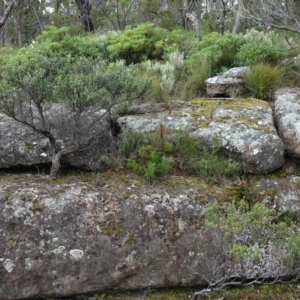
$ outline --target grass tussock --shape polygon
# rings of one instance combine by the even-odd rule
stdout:
[[[283,76],[283,70],[278,66],[272,66],[268,64],[261,63],[251,67],[249,71],[245,76],[245,81],[246,87],[250,90],[254,97],[265,100],[273,100],[275,90],[279,87]]]

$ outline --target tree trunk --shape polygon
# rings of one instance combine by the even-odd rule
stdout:
[[[90,13],[92,6],[89,0],[75,0],[78,7],[80,13],[80,17],[83,24],[86,32],[90,32],[94,31],[94,28],[90,14]]]
[[[52,165],[50,171],[50,178],[52,178],[53,179],[58,177],[61,167],[60,161],[62,154],[60,154],[60,152],[53,156],[52,158]]]
[[[44,27],[38,15],[36,8],[33,6],[33,11],[36,19],[39,26],[39,32],[41,33],[44,29]]]
[[[186,17],[192,22],[195,29],[195,34],[196,40],[200,41],[200,27],[198,19],[196,15],[197,14],[190,13],[186,13]]]
[[[19,47],[21,47],[23,43],[22,37],[21,26],[22,28],[21,23],[21,9],[19,9],[16,14],[14,19],[16,34],[17,32],[17,43]]]
[[[239,0],[238,5],[238,9],[236,14],[235,21],[232,31],[232,35],[237,34],[238,29],[240,25],[241,17],[242,10],[242,6],[241,1],[243,0]]]
[[[15,4],[15,0],[12,0],[8,5],[8,6],[4,12],[3,16],[0,19],[0,28],[4,26],[7,21],[8,18],[10,13],[13,8],[13,7]]]
[[[75,146],[71,146],[65,149],[63,149],[59,151],[56,153],[55,149],[53,149],[53,145],[50,140],[50,142],[52,146],[52,165],[50,171],[50,178],[53,178],[51,179],[58,178],[61,167],[60,161],[62,156],[73,152],[75,151],[77,147]]]

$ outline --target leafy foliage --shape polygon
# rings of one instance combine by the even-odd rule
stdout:
[[[260,63],[251,67],[249,72],[246,73],[244,79],[246,86],[252,93],[255,97],[261,99],[268,100],[272,99],[275,91],[279,87],[283,74],[283,73],[280,67],[267,64]]]
[[[105,58],[107,57],[106,49],[107,39],[105,36],[89,35],[78,35],[72,36],[68,27],[57,28],[53,26],[50,26],[44,31],[42,33],[32,45],[32,47],[38,51],[41,51],[45,53],[59,55],[64,57],[69,56],[73,58],[86,57],[96,59],[100,57]]]
[[[251,66],[260,63],[278,64],[282,60],[287,57],[289,53],[287,49],[285,48],[259,43],[247,43],[242,46],[236,56],[235,61],[237,65],[242,66]]]
[[[188,132],[181,131],[171,132],[161,124],[158,128],[156,133],[142,136],[131,131],[126,131],[123,133],[124,137],[120,145],[121,153],[130,159],[126,166],[131,170],[140,174],[152,181],[162,176],[175,172],[190,174],[198,174],[204,177],[208,183],[213,184],[220,181],[224,178],[232,178],[238,175],[241,167],[239,163],[222,155],[219,147],[210,150],[205,148],[200,150],[197,140],[189,135]]]
[[[178,52],[170,53],[168,60],[165,62],[155,62],[148,60],[142,63],[141,67],[143,71],[143,75],[150,79],[152,83],[152,91],[150,95],[151,98],[157,100],[155,101],[167,102],[171,95],[173,95],[177,92],[176,97],[179,92],[178,89],[182,84],[184,76],[184,58],[183,54]]]
[[[242,35],[232,35],[228,34],[224,35],[214,32],[212,32],[204,36],[200,42],[195,43],[191,50],[187,59],[187,71],[190,73],[196,68],[200,66],[203,60],[206,60],[211,66],[213,73],[215,73],[219,71],[221,67],[231,67],[233,64],[235,56],[242,44]]]
[[[211,66],[206,59],[203,59],[197,67],[193,69],[187,77],[184,88],[184,98],[186,99],[190,99],[190,98],[195,96],[200,92],[204,92],[206,88],[206,86],[205,81],[210,77],[211,73]]]
[[[251,30],[246,30],[246,32],[243,36],[243,40],[247,43],[251,43],[264,44],[270,46],[275,46],[280,48],[284,48],[288,49],[298,47],[299,45],[299,36],[296,35],[298,34],[292,34],[286,35],[286,32],[277,30],[258,30],[254,28],[249,29]]]
[[[224,239],[224,243],[228,245],[229,255],[231,259],[237,259],[246,262],[246,261],[256,263],[264,259],[267,259],[265,251],[268,247],[271,244],[278,248],[278,251],[281,247],[288,248],[284,259],[289,259],[295,254],[299,255],[300,253],[295,244],[299,245],[299,235],[296,229],[296,224],[289,224],[280,220],[280,213],[273,209],[267,207],[265,203],[257,203],[251,206],[243,200],[238,203],[222,204],[215,203],[207,209],[206,220],[205,226],[209,229],[217,229]],[[261,273],[271,271],[262,269],[260,271]],[[248,272],[260,272],[254,269],[253,269]]]
[[[177,51],[186,51],[186,50],[193,39],[191,34],[187,33],[182,30],[175,30],[170,32],[165,29],[157,27],[152,23],[144,23],[132,29],[133,28],[128,27],[122,32],[114,34],[109,37],[109,44],[107,49],[112,55],[118,59],[124,59],[128,64],[133,63],[138,63],[150,59],[167,59],[170,53]]]
[[[150,145],[140,147],[138,153],[138,158],[139,162],[131,161],[127,162],[127,167],[132,170],[136,172],[141,173],[147,180],[152,181],[158,177],[166,175],[170,173],[174,166],[174,158],[165,156],[164,148],[169,148],[169,145],[163,143],[163,149],[157,149]]]
[[[267,206],[265,201],[257,203],[252,206],[244,200],[237,203],[233,202],[220,204],[216,202],[206,208],[204,230],[202,233],[203,243],[211,245],[210,247],[199,245],[199,251],[202,255],[198,274],[207,280],[208,288],[194,294],[194,300],[201,294],[209,293],[215,290],[220,290],[231,285],[240,286],[252,284],[262,284],[270,279],[274,282],[284,280],[290,280],[298,277],[300,252],[299,249],[300,237],[297,223],[290,224],[281,220],[281,213]]]
[[[208,183],[212,184],[218,182],[224,178],[233,178],[237,176],[242,166],[236,161],[223,155],[220,150],[220,146],[213,149],[204,148],[201,154],[201,158],[198,162],[195,168],[196,172],[200,175],[204,177]]]
[[[112,35],[109,40],[109,44],[107,48],[108,51],[115,56],[120,59],[124,59],[128,64],[133,63],[137,63],[147,59],[161,58],[163,53],[161,50],[157,51],[155,44],[160,40],[167,36],[167,30],[155,27],[155,25],[151,23],[145,23],[140,25],[133,29],[128,27],[122,32]]]
[[[143,139],[143,135],[132,130],[128,129],[127,129],[122,132],[122,136],[121,140],[119,144],[119,150],[120,154],[126,158],[129,158],[133,156],[137,153],[137,150],[142,143]]]
[[[0,103],[0,110],[16,120],[48,138],[52,149],[52,163],[51,176],[56,177],[60,166],[59,161],[62,155],[85,149],[93,144],[97,136],[103,135],[103,126],[100,120],[111,111],[111,108],[120,103],[132,101],[144,95],[149,87],[149,82],[137,80],[135,69],[125,66],[123,62],[111,63],[101,60],[95,60],[89,57],[80,57],[74,60],[70,56],[65,57],[41,53],[35,50],[22,51],[11,58],[1,69],[1,77],[0,88],[1,92]],[[58,144],[58,140],[63,142],[64,148]],[[60,109],[53,104],[59,104]],[[54,172],[54,165],[57,170]]]

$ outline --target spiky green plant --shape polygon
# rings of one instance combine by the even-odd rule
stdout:
[[[268,64],[261,63],[251,67],[249,71],[245,75],[244,79],[246,86],[256,98],[267,100],[272,100],[274,95],[275,90],[278,88],[282,79],[283,73],[282,69],[278,66],[272,66]]]

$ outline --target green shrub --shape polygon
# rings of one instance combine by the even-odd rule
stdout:
[[[281,82],[283,74],[282,70],[277,66],[273,66],[266,64],[260,63],[260,64],[252,66],[245,76],[244,79],[246,86],[256,98],[267,100],[271,100],[273,97],[275,91],[279,86]]]
[[[225,157],[220,151],[220,147],[216,147],[218,148],[212,149],[203,148],[202,157],[198,162],[194,170],[200,175],[204,177],[207,181],[207,182],[212,184],[221,180],[225,178],[233,178],[237,176],[241,168],[240,164],[232,159]]]
[[[133,63],[138,63],[150,59],[167,60],[170,54],[176,52],[182,52],[186,53],[191,46],[193,39],[193,35],[189,32],[177,29],[172,31],[157,27],[152,23],[143,23],[134,28],[127,27],[124,31],[110,36],[109,39],[109,43],[107,50],[118,59],[124,59],[128,64]]]
[[[174,158],[175,156],[176,166],[179,170],[184,171],[190,172],[193,168],[197,157],[199,153],[198,144],[197,140],[189,135],[189,133],[184,131],[178,131],[174,133],[170,139],[170,141],[173,145],[174,148],[173,153]]]
[[[152,81],[152,91],[150,95],[150,99],[161,102],[168,102],[171,96],[175,95],[179,97],[182,96],[182,87],[184,79],[184,58],[183,53],[175,52],[169,55],[168,61],[163,62],[153,61],[148,60],[140,64],[140,67],[143,72],[141,76],[145,76]]]
[[[249,43],[243,45],[240,49],[236,56],[235,61],[236,65],[241,66],[251,66],[260,63],[278,64],[282,60],[287,57],[289,53],[287,49],[280,47],[274,46],[270,46],[265,44],[257,43]]]
[[[281,30],[266,30],[260,31],[253,28],[249,29],[251,30],[246,30],[246,32],[243,36],[243,40],[247,43],[251,43],[264,44],[270,46],[276,46],[280,48],[285,48],[290,50],[294,50],[299,48],[299,34],[297,34],[290,32],[289,33]]]
[[[138,162],[134,161],[129,161],[126,166],[133,171],[139,173],[144,176],[147,180],[152,181],[159,177],[164,176],[168,174],[173,170],[174,166],[174,160],[171,156],[167,157],[164,153],[164,149],[158,149],[149,144],[145,146],[141,146],[138,151]],[[163,145],[163,148],[170,150],[170,145]]]
[[[187,59],[187,72],[191,73],[201,64],[203,60],[206,60],[211,66],[213,73],[217,73],[222,67],[229,67],[233,66],[235,56],[242,44],[242,35],[234,35],[228,34],[224,35],[214,32],[204,36],[201,41],[195,43],[191,50]]]
[[[95,59],[99,58],[101,54],[101,58],[107,58],[108,56],[106,49],[107,40],[106,36],[102,35],[96,35],[92,34],[79,36],[81,35],[72,36],[68,27],[57,28],[53,26],[50,26],[40,35],[32,45],[32,50],[45,53],[45,55],[56,55],[66,57],[70,57],[74,59],[81,57],[85,57]]]
[[[145,23],[140,25],[133,29],[128,26],[124,31],[110,36],[109,40],[109,44],[107,50],[118,59],[124,59],[128,64],[133,63],[138,63],[147,59],[157,59],[161,58],[163,53],[163,49],[156,49],[156,43],[166,37],[169,32],[165,29],[155,27],[155,25],[151,23]]]
[[[53,24],[53,26],[57,28],[68,27],[68,31],[72,36],[81,34],[85,34],[84,29],[80,20],[76,14],[62,14],[52,13],[50,16],[51,24]]]
[[[136,156],[131,156],[132,159],[126,164],[127,168],[142,175],[151,182],[159,177],[172,173],[176,169],[183,171],[191,171],[194,165],[192,162],[193,158],[196,157],[198,152],[197,147],[197,141],[193,138],[191,138],[187,132],[180,131],[176,132],[170,132],[162,123],[154,134],[144,135],[144,138],[138,149]]]
[[[121,136],[121,140],[119,144],[119,153],[126,158],[128,158],[136,154],[139,147],[142,143],[143,137],[143,135],[132,130],[128,129],[127,129],[123,131]]]
[[[182,53],[185,55],[189,52],[193,45],[195,40],[193,32],[180,29],[176,29],[171,31],[170,32],[169,30],[167,35],[163,38],[158,41],[155,45],[156,51],[158,53],[162,53],[162,57],[165,61],[170,60],[170,55],[173,53]]]
[[[200,91],[204,92],[206,88],[205,80],[209,78],[211,75],[211,66],[206,59],[203,59],[200,63],[188,76],[185,83],[184,90],[184,97],[186,100],[196,96]]]
[[[238,175],[241,167],[239,163],[222,155],[219,146],[211,150],[207,149],[200,150],[197,140],[190,136],[188,132],[182,131],[170,132],[162,123],[154,134],[136,135],[129,131],[125,136],[124,142],[121,142],[120,153],[130,158],[126,165],[127,168],[145,177],[147,180],[152,181],[175,171],[193,174],[199,174],[205,178],[210,183],[218,182],[224,178],[232,178]],[[216,142],[219,143],[219,141],[216,137]]]
[[[220,204],[215,202],[207,207],[205,211],[205,224],[201,233],[202,241],[198,250],[201,254],[201,260],[199,265],[199,259],[191,257],[186,260],[189,266],[197,266],[193,271],[198,274],[205,277],[208,283],[208,287],[204,292],[210,293],[218,291],[224,288],[224,282],[229,285],[235,285],[239,280],[241,284],[251,281],[257,284],[263,284],[272,278],[272,283],[283,280],[289,281],[297,277],[299,272],[300,238],[298,224],[294,223],[289,224],[280,220],[280,213],[274,209],[269,208],[266,201],[260,202],[251,206],[244,199],[239,202],[225,203]],[[203,291],[194,293],[194,297],[203,294]]]

